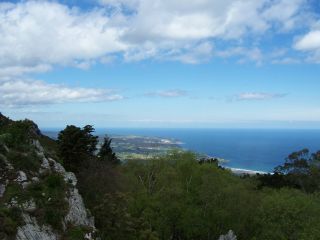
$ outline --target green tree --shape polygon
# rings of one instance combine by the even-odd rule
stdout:
[[[283,164],[276,167],[273,174],[267,174],[258,176],[260,183],[258,187],[267,187],[278,188],[287,187],[300,189],[306,192],[311,193],[320,190],[320,152],[315,153],[311,155],[308,149],[304,149],[300,151],[294,152],[288,156]]]
[[[319,198],[315,196],[304,194],[303,192],[293,189],[269,190],[263,192],[264,196],[262,201],[259,205],[255,216],[256,224],[253,224],[255,231],[253,239],[286,240],[298,240],[319,239],[320,233],[320,224],[319,219],[320,211]]]
[[[73,125],[68,125],[64,130],[59,133],[58,138],[58,149],[60,158],[63,160],[65,168],[69,171],[79,172],[79,168],[84,164],[86,160],[88,160],[93,157],[96,150],[96,146],[98,142],[98,137],[93,135],[94,129],[91,125],[87,125],[84,127],[82,129]]]
[[[111,145],[112,139],[107,136],[104,139],[104,141],[99,150],[98,154],[98,158],[103,161],[109,162],[113,164],[120,164],[120,160],[118,159],[116,155],[113,151]]]

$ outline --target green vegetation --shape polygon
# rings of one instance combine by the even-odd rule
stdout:
[[[179,151],[173,151],[164,156],[146,161],[128,161],[124,164],[115,164],[111,161],[101,161],[101,156],[91,156],[85,160],[85,167],[78,168],[79,187],[86,203],[95,217],[97,227],[103,239],[218,239],[221,234],[226,233],[231,229],[236,233],[238,239],[252,240],[265,239],[271,240],[286,239],[294,240],[309,239],[318,239],[320,226],[319,161],[320,154],[310,154],[307,150],[291,154],[283,165],[276,168],[275,174],[242,177],[220,167],[215,159],[198,161],[194,153]],[[110,140],[106,140],[109,156],[112,156],[110,148]]]
[[[57,156],[58,149],[56,141],[46,136],[42,135],[38,137],[38,139],[41,145],[44,148],[45,154],[48,157],[50,157],[54,159],[59,162],[61,162],[61,161],[58,155]]]
[[[28,120],[20,121],[12,121],[4,117],[0,113],[0,175],[0,183],[4,184],[6,180],[10,180],[5,190],[4,194],[0,199],[0,239],[15,239],[17,228],[23,224],[21,217],[21,206],[32,200],[36,203],[36,209],[30,210],[30,214],[37,218],[38,222],[52,226],[55,230],[62,231],[62,221],[68,210],[68,204],[66,200],[67,188],[66,184],[63,178],[60,174],[50,173],[39,175],[39,170],[41,163],[41,159],[35,151],[34,141],[38,140],[44,143],[45,150],[49,149],[53,155],[57,145],[55,141],[49,139],[41,134],[37,126],[32,122]],[[30,185],[24,187],[15,180],[19,170],[24,172],[27,176]],[[11,163],[14,169],[6,169],[6,160]],[[37,176],[38,181],[30,184],[31,178]]]
[[[87,231],[88,230],[78,226],[70,226],[72,227],[68,227],[68,228],[62,239],[65,240],[75,240],[84,239],[85,235]]]
[[[79,170],[85,162],[85,161],[94,156],[96,150],[96,146],[98,142],[98,137],[91,135],[94,130],[92,126],[88,125],[81,129],[75,126],[71,125],[72,126],[67,126],[64,130],[60,132],[58,137],[59,155],[63,161],[65,168],[69,171],[78,172]]]
[[[275,168],[274,174],[270,174],[264,175],[259,176],[260,183],[260,187],[265,187],[280,188],[284,187],[295,188],[307,193],[312,193],[320,191],[320,151],[311,155],[308,149],[303,149],[303,150],[290,154],[283,165],[281,165]]]
[[[37,218],[40,223],[44,223],[51,226],[55,229],[60,230],[62,229],[62,221],[63,217],[67,214],[68,210],[68,204],[66,200],[65,200],[67,188],[66,189],[66,184],[62,176],[58,174],[51,174],[40,180],[40,182],[30,185],[27,189],[26,195],[31,199],[35,200],[37,206],[37,210],[34,214]]]
[[[6,203],[8,203],[14,198],[18,201],[16,202],[20,202],[26,199],[26,197],[24,194],[22,187],[17,183],[14,182],[7,185],[5,194],[4,195],[0,202],[2,206],[3,205]]]
[[[0,129],[1,141],[5,143],[9,148],[13,148],[17,150],[23,151],[26,150],[32,137],[36,136],[38,129],[36,125],[31,121],[30,120],[16,121],[7,120],[0,125]]]
[[[113,151],[111,147],[112,138],[111,140],[107,135],[104,139],[103,143],[100,148],[98,153],[97,156],[101,161],[108,161],[112,164],[120,164],[120,160],[118,159],[116,155]]]
[[[7,186],[5,194],[1,199],[0,197],[0,239],[15,239],[15,235],[17,230],[17,227],[22,224],[21,214],[21,210],[19,208],[15,207],[8,208],[5,204],[6,203],[10,202],[13,198],[18,202],[22,199],[24,198],[23,191],[20,185],[15,183],[12,183]]]
[[[37,219],[40,223],[44,223],[51,226],[57,230],[62,230],[62,221],[63,217],[67,214],[68,208],[68,204],[65,199],[67,190],[65,181],[64,181],[63,177],[58,174],[51,174],[44,177],[37,183],[33,183],[24,190],[18,183],[12,183],[7,186],[5,194],[0,202],[0,208],[6,208],[5,204],[10,202],[14,199],[18,204],[22,204],[32,199],[35,201],[37,207],[36,211],[32,213]]]
[[[283,164],[275,168],[274,174],[250,176],[236,176],[228,170],[219,167],[217,159],[203,159],[199,161],[194,153],[178,150],[144,161],[127,161],[121,164],[111,147],[111,139],[106,138],[97,152],[97,137],[93,135],[94,129],[89,125],[82,128],[69,126],[59,134],[59,140],[55,142],[38,134],[36,125],[29,121],[12,122],[6,119],[5,124],[0,122],[0,166],[5,165],[4,156],[14,165],[15,171],[6,171],[6,178],[10,180],[4,195],[0,200],[0,238],[14,239],[17,228],[21,223],[21,211],[15,207],[8,208],[7,204],[14,200],[18,205],[33,199],[38,207],[30,214],[36,217],[39,223],[50,225],[57,231],[63,233],[62,220],[69,210],[66,196],[68,192],[68,185],[60,174],[49,173],[38,174],[39,180],[24,188],[14,181],[17,169],[26,172],[29,178],[39,169],[40,161],[32,145],[30,135],[42,142],[48,155],[59,156],[67,169],[75,171],[78,179],[78,187],[86,205],[94,216],[98,234],[104,240],[149,240],[166,239],[179,240],[198,239],[215,240],[232,229],[240,240],[258,240],[262,239],[275,240],[301,240],[320,239],[320,152],[312,154],[306,149],[290,154]],[[83,239],[85,234],[91,230],[83,227],[68,226],[62,237],[66,240]],[[5,146],[10,146],[8,152]]]
[[[24,152],[23,152],[12,150],[11,149],[7,155],[7,157],[8,161],[13,165],[15,169],[20,170],[27,171],[31,171],[35,172],[38,171],[39,167],[40,167],[41,161],[39,157],[34,151]]]
[[[17,228],[22,222],[20,209],[14,207],[14,208],[7,209],[9,208],[0,208],[0,239],[15,239],[15,235],[17,230]]]

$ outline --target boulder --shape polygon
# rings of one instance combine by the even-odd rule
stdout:
[[[25,173],[22,171],[18,171],[17,174],[18,175],[15,181],[21,184],[24,182],[26,182],[28,180],[27,177],[26,173]]]

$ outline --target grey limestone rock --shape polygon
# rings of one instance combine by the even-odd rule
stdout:
[[[3,197],[4,194],[6,189],[6,185],[4,184],[0,184],[0,198]]]
[[[237,240],[237,238],[232,230],[228,230],[230,231],[225,235],[221,235],[218,240]]]
[[[94,220],[93,218],[88,216],[88,213],[85,207],[81,196],[76,188],[74,188],[70,191],[69,195],[68,200],[70,208],[68,213],[66,217],[65,218],[65,222],[70,223],[74,225],[83,225],[88,226],[94,228]]]
[[[51,158],[47,158],[44,153],[44,149],[43,148],[38,140],[34,140],[33,143],[39,156],[42,157],[41,167],[39,171],[40,174],[47,172],[48,174],[53,173],[58,173],[63,176],[64,180],[69,186],[66,199],[69,205],[69,210],[66,216],[61,220],[65,229],[68,224],[76,226],[85,226],[92,228],[92,232],[87,233],[85,239],[94,239],[93,234],[95,232],[94,219],[85,207],[83,200],[76,187],[77,183],[77,179],[74,173],[66,171],[62,165]],[[36,219],[30,216],[29,213],[38,210],[35,201],[31,200],[19,205],[16,199],[12,199],[10,203],[6,206],[11,207],[18,206],[23,212],[24,225],[18,227],[18,231],[16,236],[16,240],[59,240],[61,236],[54,232],[50,226],[42,226],[37,223]],[[37,177],[32,177],[29,182],[27,176],[23,171],[18,171],[18,175],[15,181],[23,185],[27,185],[32,182],[37,182],[41,180]],[[5,187],[0,184],[0,194],[5,191]]]
[[[16,179],[16,183],[17,182],[21,184],[24,182],[26,182],[28,180],[27,177],[26,173],[25,173],[22,171],[18,171],[17,173],[18,175]]]
[[[18,227],[17,235],[16,236],[16,240],[55,240],[59,239],[57,235],[52,231],[50,227],[46,226],[39,226],[35,218],[29,217],[31,216],[27,214],[23,214],[23,218],[25,225]]]

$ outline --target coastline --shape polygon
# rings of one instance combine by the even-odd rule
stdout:
[[[230,170],[233,173],[237,175],[241,175],[246,174],[250,175],[263,174],[267,174],[271,172],[260,171],[254,170],[252,170],[239,168],[225,167],[225,168]]]

